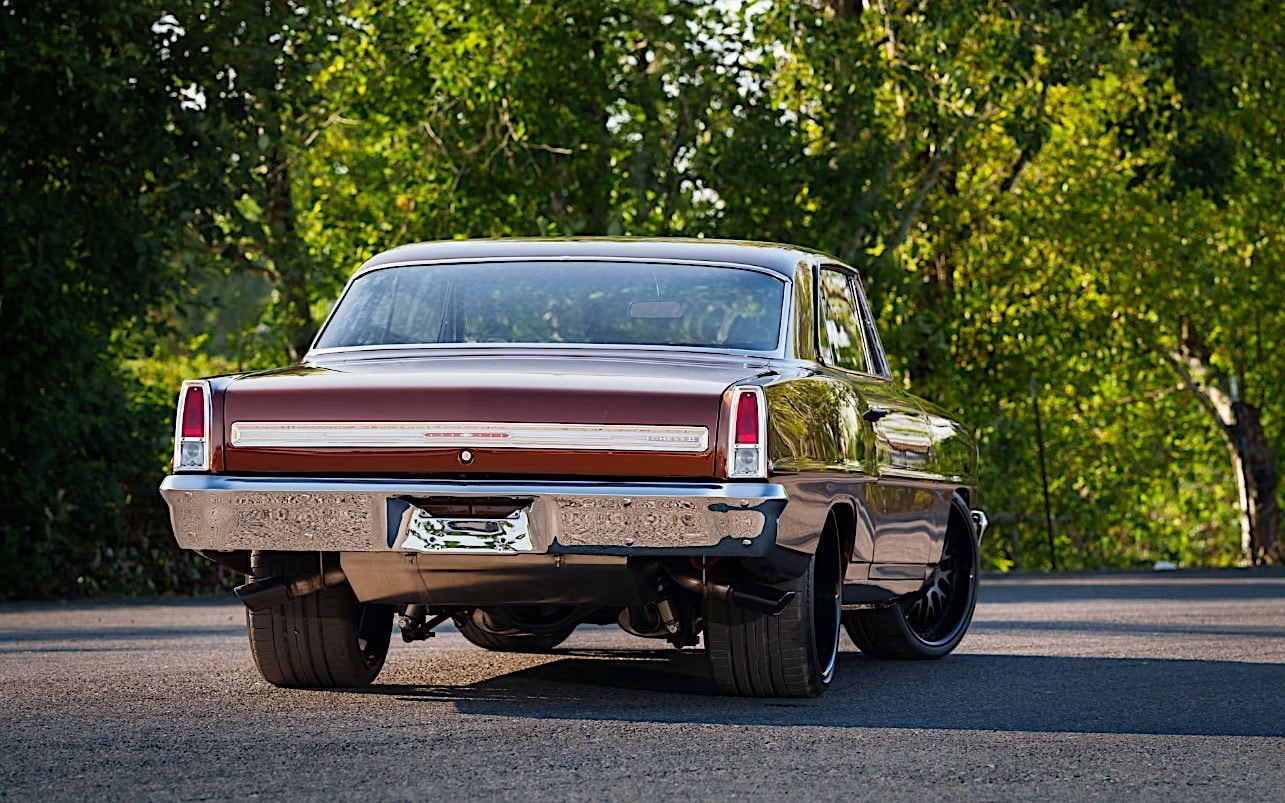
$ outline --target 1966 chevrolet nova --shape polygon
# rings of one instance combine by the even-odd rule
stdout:
[[[504,651],[550,651],[582,623],[616,623],[628,633],[685,647],[703,643],[714,680],[728,694],[811,697],[825,690],[834,672],[841,628],[872,658],[939,658],[958,646],[973,616],[983,515],[975,509],[976,445],[949,414],[895,387],[856,272],[823,253],[779,245],[693,240],[501,240],[410,245],[375,256],[355,273],[302,363],[285,369],[186,381],[179,396],[173,473],[161,486],[179,544],[251,576],[236,592],[247,606],[251,651],[263,677],[281,686],[344,687],[370,684],[384,664],[395,615],[404,640],[424,639],[448,619],[477,646]]]

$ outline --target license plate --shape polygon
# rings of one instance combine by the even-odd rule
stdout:
[[[410,507],[404,516],[394,548],[433,553],[507,554],[533,551],[526,510],[519,510],[504,518],[459,517],[435,517],[422,509]]]

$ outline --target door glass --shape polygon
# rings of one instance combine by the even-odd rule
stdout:
[[[820,273],[822,294],[823,316],[821,353],[826,363],[832,366],[852,371],[869,372],[863,348],[861,317],[858,313],[848,274],[824,268]]]
[[[860,278],[856,278],[853,283],[855,288],[860,309],[864,329],[866,334],[865,341],[867,347],[871,372],[886,377],[890,375],[880,339]]]

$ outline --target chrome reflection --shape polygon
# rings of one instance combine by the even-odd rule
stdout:
[[[319,551],[387,551],[410,539],[413,499],[526,499],[520,519],[483,519],[469,515],[439,515],[442,526],[423,521],[407,551],[486,550],[546,553],[556,544],[562,547],[678,548],[735,545],[735,549],[775,541],[777,521],[787,501],[782,486],[763,483],[638,483],[399,481],[303,478],[238,478],[204,475],[171,475],[162,484],[161,493],[169,507],[176,538],[182,548],[219,550],[264,549]]]
[[[240,448],[476,448],[499,449],[551,449],[585,451],[618,451],[703,453],[709,448],[708,428],[700,426],[627,425],[599,425],[543,423],[447,422],[417,421],[362,422],[291,422],[239,421],[231,424],[231,445]]]
[[[894,411],[873,424],[881,457],[880,463],[897,466],[921,466],[928,461],[933,441],[925,420],[920,416],[899,411]]]
[[[409,507],[403,514],[393,549],[446,554],[513,554],[532,551],[534,547],[526,511],[518,510],[503,518],[455,517],[436,517],[421,508]]]

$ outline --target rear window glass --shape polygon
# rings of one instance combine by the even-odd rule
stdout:
[[[478,263],[407,266],[375,270],[356,278],[340,301],[315,346],[320,349],[391,345],[498,343],[644,345],[776,350],[779,335],[785,284],[777,277],[751,270],[697,265],[559,261]]]

